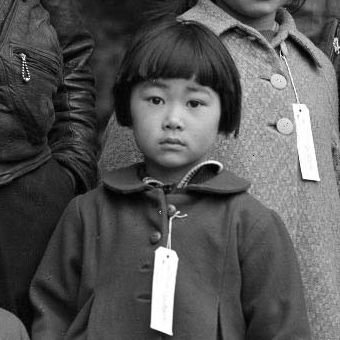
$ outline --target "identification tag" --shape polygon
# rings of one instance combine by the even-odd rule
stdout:
[[[151,312],[151,320],[150,327],[156,330],[169,335],[173,336],[173,318],[174,300],[178,262],[178,257],[176,251],[163,247],[159,247],[155,252],[154,268],[152,289]]]
[[[315,150],[314,145],[311,126],[309,111],[305,104],[293,104],[293,109],[296,127],[297,141],[297,145],[300,167],[303,180],[320,181]]]

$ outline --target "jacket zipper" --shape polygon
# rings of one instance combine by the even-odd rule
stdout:
[[[340,50],[339,39],[338,37],[335,37],[333,41],[333,46],[335,54],[338,55],[340,54]]]
[[[21,50],[15,50],[14,53],[18,58],[20,58],[22,78],[24,82],[28,82],[31,80],[31,76],[30,69],[33,68],[37,69],[46,73],[47,72],[59,78],[59,73],[58,69],[57,62],[50,58],[44,55],[39,58],[34,58],[30,56],[30,52],[26,53],[28,52]],[[55,64],[55,67],[50,64]],[[46,61],[43,59],[49,59]]]
[[[20,53],[21,61],[21,70],[22,78],[24,82],[29,82],[31,78],[30,77],[30,73],[27,65],[26,58],[27,57],[26,54],[22,53]]]
[[[340,35],[340,22],[338,19],[337,22],[336,26],[334,30],[333,39],[330,54],[330,59],[333,63],[335,59],[340,53],[340,43],[339,39]]]

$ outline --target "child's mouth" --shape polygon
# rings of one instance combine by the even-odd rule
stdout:
[[[185,144],[181,139],[175,138],[166,138],[162,140],[161,140],[160,144],[167,144],[178,145],[185,146]]]

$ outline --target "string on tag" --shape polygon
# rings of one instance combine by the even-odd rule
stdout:
[[[167,249],[171,249],[171,243],[172,227],[172,223],[173,219],[178,218],[184,218],[188,216],[187,214],[180,215],[180,211],[176,211],[174,215],[172,215],[169,219],[169,229],[167,243]]]
[[[279,54],[281,59],[283,59],[286,65],[289,75],[293,88],[295,95],[297,104],[301,104],[300,103],[298,95],[293,78],[288,62],[286,57],[284,53],[283,54],[283,49],[280,45],[280,50]]]
[[[288,54],[288,50],[286,45],[283,41],[280,45],[280,58],[283,59],[286,65],[295,95],[296,99],[296,103],[292,103],[296,130],[296,138],[299,161],[302,178],[305,180],[320,181],[317,163],[315,148],[313,139],[311,122],[308,107],[304,104],[300,103],[297,91],[289,65],[286,57]]]

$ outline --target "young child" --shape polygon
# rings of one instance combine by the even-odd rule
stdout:
[[[3,340],[29,340],[29,337],[27,332],[22,322],[15,315],[4,309],[0,308],[0,339]]]
[[[131,127],[137,144],[144,156],[144,162],[110,172],[103,179],[103,185],[72,201],[61,219],[31,285],[31,300],[37,311],[32,333],[34,340],[75,339],[115,339],[119,340],[164,339],[186,340],[245,339],[309,339],[309,328],[299,270],[292,243],[283,223],[275,212],[268,209],[247,193],[248,182],[225,170],[219,162],[208,160],[208,154],[219,132],[228,135],[238,131],[241,106],[241,92],[238,73],[234,63],[219,38],[203,25],[191,22],[180,22],[170,19],[144,30],[136,36],[125,56],[115,88],[116,112],[120,124]],[[176,261],[177,255],[179,259],[176,278]]]
[[[326,56],[298,31],[290,14],[280,6],[298,5],[298,1],[272,0],[220,0],[216,1],[198,0],[196,5],[181,15],[180,20],[193,20],[204,24],[220,37],[232,56],[240,74],[243,93],[242,102],[242,119],[238,138],[221,139],[215,146],[212,156],[222,162],[227,169],[253,182],[249,192],[268,207],[277,211],[287,227],[296,249],[306,293],[306,303],[314,340],[338,340],[340,332],[340,203],[339,192],[340,172],[340,151],[337,85],[333,66]],[[107,138],[100,163],[102,169],[128,165],[137,155],[132,146],[133,139],[128,137],[126,131],[121,132],[112,119],[107,131]],[[168,0],[169,4],[183,6],[179,13],[190,7],[189,0],[176,1]],[[298,107],[303,107],[303,113],[306,117],[305,125],[296,120],[298,112],[293,111]],[[311,171],[302,177],[301,168],[309,170],[308,161],[314,157],[317,162],[311,161]],[[305,143],[312,138],[305,138],[304,132],[312,136],[313,142]],[[310,128],[308,124],[308,114],[310,119]]]

